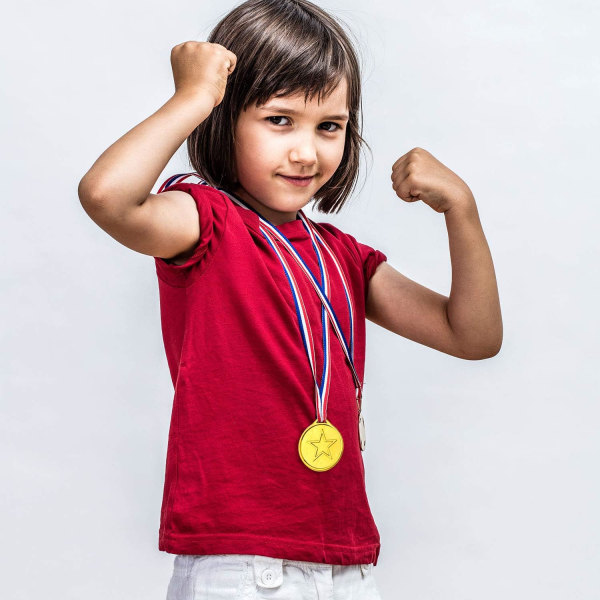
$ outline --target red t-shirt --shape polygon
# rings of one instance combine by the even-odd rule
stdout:
[[[200,239],[193,255],[182,266],[154,256],[159,286],[162,331],[166,355],[175,390],[168,441],[165,480],[159,532],[159,550],[175,554],[251,554],[332,564],[377,563],[381,541],[366,496],[364,468],[358,437],[358,413],[353,376],[336,334],[330,329],[331,379],[327,418],[342,434],[345,446],[339,462],[328,471],[316,472],[304,465],[298,453],[298,442],[303,430],[317,419],[312,374],[301,336],[290,286],[280,261],[260,231],[258,213],[237,204],[224,193],[194,176],[193,182],[176,183],[164,189],[185,191],[195,199],[199,215]],[[354,365],[362,383],[365,357],[365,303],[369,278],[387,255],[364,244],[330,224],[311,221],[340,261],[354,299]],[[304,299],[315,344],[317,381],[321,381],[323,363],[321,315],[321,300],[294,259],[282,247]],[[299,218],[276,227],[289,239],[319,282],[319,265],[308,232]],[[337,270],[326,250],[321,251],[331,278],[330,300],[348,344],[350,339],[348,308]]]

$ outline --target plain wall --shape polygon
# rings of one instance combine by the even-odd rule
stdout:
[[[307,213],[311,218],[333,223],[386,253],[390,264],[409,277],[447,296],[450,292],[451,266],[444,217],[421,202],[406,204],[391,189],[391,164],[415,146],[423,147],[465,180],[474,194],[496,270],[504,324],[504,343],[498,356],[482,361],[465,361],[417,344],[368,322],[364,405],[368,444],[364,455],[368,497],[383,542],[375,577],[384,600],[506,600],[597,600],[600,596],[598,313],[599,123],[600,89],[599,44],[600,10],[596,2],[403,2],[320,2],[348,24],[360,41],[364,72],[364,135],[371,147],[355,197],[339,216]],[[2,122],[3,218],[1,418],[2,491],[0,513],[3,597],[20,600],[164,599],[174,557],[157,550],[166,446],[173,391],[162,343],[154,260],[117,243],[86,216],[77,197],[77,183],[105,148],[164,104],[174,91],[169,58],[171,47],[186,40],[205,40],[210,30],[235,2],[137,2],[12,4],[6,10],[2,46]],[[189,171],[184,144],[165,169],[162,177]]]

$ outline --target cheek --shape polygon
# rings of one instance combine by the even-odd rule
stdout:
[[[323,160],[324,165],[331,174],[337,169],[341,162],[343,157],[344,151],[344,143],[334,144],[329,145],[324,149],[322,154]]]
[[[246,146],[237,150],[236,155],[238,156],[237,163],[237,167],[238,176],[244,180],[247,186],[257,185],[270,177],[272,172],[278,165],[269,160],[269,156],[262,150],[260,144]]]
[[[236,152],[246,163],[259,165],[264,167],[276,161],[277,151],[277,141],[267,136],[262,128],[258,127],[247,130],[245,135]]]

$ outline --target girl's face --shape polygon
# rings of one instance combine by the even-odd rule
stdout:
[[[253,106],[239,115],[236,124],[235,156],[238,182],[234,192],[274,225],[278,225],[295,219],[297,211],[306,205],[320,188],[331,178],[341,162],[344,150],[348,115],[347,102],[347,83],[345,77],[328,97],[319,104],[315,98],[305,103],[303,93],[279,98],[272,97],[261,107]],[[312,176],[307,185],[295,185],[283,176]]]

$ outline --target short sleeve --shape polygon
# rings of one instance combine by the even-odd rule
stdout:
[[[158,276],[168,284],[179,287],[184,287],[190,284],[195,277],[206,269],[218,247],[225,228],[227,213],[229,206],[223,193],[208,184],[202,179],[197,176],[190,181],[182,181],[175,176],[169,179],[159,188],[158,193],[176,190],[183,191],[191,195],[195,201],[198,213],[200,237],[193,253],[184,264],[177,265],[162,257],[154,257]]]
[[[318,223],[323,227],[341,241],[345,246],[349,248],[355,260],[362,268],[364,287],[364,297],[367,298],[369,281],[381,262],[387,261],[387,257],[385,253],[366,244],[357,241],[355,237],[343,231],[329,223]]]
[[[381,262],[387,261],[387,256],[381,251],[361,242],[355,241],[363,268],[365,283],[367,283],[375,272]]]

